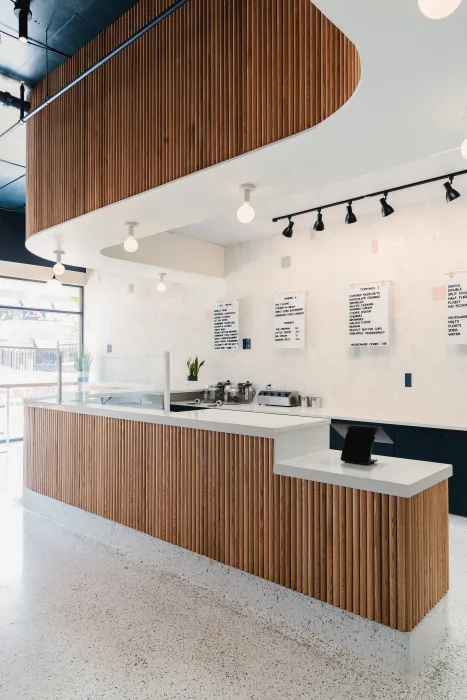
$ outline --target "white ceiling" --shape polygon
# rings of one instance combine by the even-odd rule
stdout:
[[[467,169],[467,163],[460,154],[460,148],[381,171],[335,183],[324,188],[316,189],[273,201],[265,205],[256,207],[256,217],[252,224],[244,225],[239,222],[234,212],[205,221],[179,228],[174,232],[190,237],[227,246],[255,239],[266,238],[281,232],[285,228],[287,221],[272,223],[274,217],[386,189],[407,183],[428,179],[436,176]],[[444,199],[445,192],[441,182],[390,194],[388,201],[397,210],[437,198]],[[355,213],[360,217],[373,214],[380,209],[379,196],[355,203],[353,207]],[[345,205],[322,212],[326,224],[345,220]],[[295,231],[312,226],[316,219],[316,213],[310,213],[295,218]],[[467,197],[467,175],[460,177],[453,186]]]
[[[467,168],[457,149],[467,133],[467,92],[464,87],[464,68],[467,62],[467,1],[451,17],[441,21],[430,21],[419,12],[416,0],[392,0],[391,4],[366,0],[315,0],[315,4],[357,45],[362,63],[362,79],[352,99],[333,116],[314,128],[269,146],[202,171],[40,233],[29,239],[27,246],[33,253],[52,259],[54,249],[66,250],[65,263],[100,269],[118,264],[147,275],[149,266],[132,262],[121,246],[125,233],[124,221],[139,220],[138,236],[153,236],[167,230],[225,246],[234,243],[272,235],[281,231],[285,224],[272,224],[271,217],[412,181]],[[251,225],[240,225],[234,216],[241,199],[239,186],[243,181],[257,184],[252,200],[258,214]],[[444,195],[441,183],[392,195],[390,200],[395,208]],[[379,206],[377,200],[356,203],[355,210],[359,217]],[[326,222],[341,220],[344,209],[326,211]],[[456,188],[467,193],[466,177],[455,184]],[[308,226],[315,220],[313,216],[303,218],[299,226]],[[157,254],[153,259],[145,261],[157,265]]]

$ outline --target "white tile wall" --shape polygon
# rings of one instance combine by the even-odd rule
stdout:
[[[260,386],[269,383],[323,397],[325,405],[341,410],[399,411],[414,414],[432,404],[454,420],[464,419],[467,390],[467,347],[451,348],[446,343],[445,303],[432,301],[432,288],[444,284],[448,270],[467,270],[467,196],[447,205],[440,184],[439,199],[425,204],[398,209],[390,218],[361,216],[354,226],[331,223],[325,231],[312,238],[307,224],[297,222],[295,235],[290,241],[277,234],[269,239],[230,247],[227,256],[227,277],[225,281],[206,280],[202,286],[171,285],[168,277],[168,292],[163,295],[156,293],[156,280],[134,280],[134,294],[128,294],[128,284],[93,273],[86,289],[86,342],[97,356],[104,355],[107,342],[113,344],[113,356],[139,358],[127,370],[143,376],[150,357],[166,348],[172,352],[172,383],[184,386],[186,357],[197,354],[207,361],[201,376],[202,384],[220,379],[249,380]],[[350,350],[347,346],[346,285],[353,282],[383,280],[392,280],[392,340],[389,348]],[[307,290],[307,342],[305,350],[276,350],[272,341],[272,299],[275,291]],[[212,303],[217,298],[240,298],[240,337],[252,337],[252,350],[221,353],[212,351]],[[404,372],[413,372],[413,389],[404,389]],[[281,268],[281,257],[291,255],[291,268]]]

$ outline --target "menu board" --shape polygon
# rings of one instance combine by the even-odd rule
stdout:
[[[239,317],[238,300],[230,300],[228,301],[216,302],[214,306],[213,316],[214,334],[214,350],[237,350],[239,346]]]
[[[448,281],[447,286],[447,321],[448,341],[453,344],[467,344],[467,274],[463,273],[457,275]]]
[[[389,342],[389,290],[387,284],[379,283],[355,285],[348,288],[348,311],[349,315],[348,338],[350,347],[372,347],[387,346]]]
[[[274,309],[274,340],[275,344],[285,348],[301,348],[305,347],[305,293],[301,291],[300,292],[282,293],[275,294]]]

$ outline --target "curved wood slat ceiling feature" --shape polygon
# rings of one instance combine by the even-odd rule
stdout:
[[[339,109],[352,96],[361,75],[357,48],[308,0],[192,0],[186,5],[30,120],[27,124],[27,236],[102,207],[166,183],[315,126]],[[142,0],[134,7],[49,76],[49,95],[59,89],[162,11],[170,3],[166,0]],[[33,108],[46,99],[46,85],[44,80],[35,87],[30,98]]]

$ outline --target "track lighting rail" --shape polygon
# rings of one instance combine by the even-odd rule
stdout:
[[[338,206],[346,205],[369,198],[381,196],[385,197],[390,193],[404,190],[448,179],[447,180],[451,183],[454,178],[463,175],[467,175],[467,169],[459,171],[450,174],[439,176],[390,188],[362,195],[351,197],[340,201],[318,206],[292,213],[281,215],[273,218],[272,221],[275,222],[288,219],[289,221],[295,217],[301,216],[310,213],[317,212]]]

